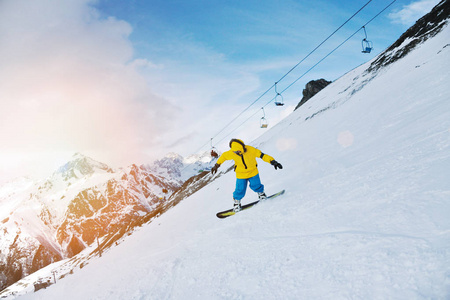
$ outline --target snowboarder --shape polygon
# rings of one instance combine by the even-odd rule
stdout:
[[[248,145],[245,145],[243,141],[239,139],[232,139],[229,144],[231,149],[223,153],[219,158],[214,166],[211,170],[211,174],[215,174],[222,163],[228,160],[234,160],[235,164],[234,169],[236,173],[236,188],[233,194],[234,204],[233,210],[237,212],[241,210],[241,200],[245,195],[248,183],[249,181],[251,190],[257,193],[260,200],[262,200],[267,197],[264,191],[264,185],[261,183],[257,166],[256,158],[258,157],[274,166],[275,170],[282,169],[282,165],[276,161],[273,157],[263,153],[260,150]]]

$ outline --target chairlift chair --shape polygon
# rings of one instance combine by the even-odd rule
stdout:
[[[363,26],[362,28],[364,29],[365,37],[362,41],[362,53],[370,53],[373,48],[373,43],[371,41],[367,40],[367,35],[365,27]]]
[[[210,154],[212,158],[218,158],[219,154],[218,156],[218,152],[216,148],[214,147],[212,142],[213,138],[211,138],[211,150]]]
[[[215,158],[219,158],[217,157],[219,156],[216,149],[214,147],[211,151],[210,156],[211,154],[211,157]]]
[[[275,99],[275,102],[274,102],[276,106],[284,106],[284,103],[282,95],[278,93]]]
[[[265,117],[265,114],[264,109],[262,106],[263,116],[260,120],[260,128],[267,128],[268,126],[268,122]]]
[[[362,42],[362,53],[370,53],[373,48],[373,44],[372,42],[367,40],[368,39],[363,39]]]
[[[278,94],[277,87],[277,83],[279,82],[275,82],[274,86],[275,88],[276,95],[275,100],[274,102],[276,106],[282,106],[284,105],[284,101],[283,97],[279,92]]]
[[[263,128],[267,128],[268,126],[268,122],[263,116],[260,121],[260,127]]]

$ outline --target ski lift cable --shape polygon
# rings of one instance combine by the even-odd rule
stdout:
[[[372,22],[372,21],[382,13],[388,8],[395,2],[398,0],[394,0],[389,4],[381,11],[371,19],[367,22],[360,28],[352,34],[340,44],[331,51],[314,65],[305,72],[299,77],[290,84],[283,90],[279,93],[276,94],[278,95],[283,93],[290,88],[308,73],[323,61],[327,58],[338,49],[347,42],[359,32],[365,26]],[[223,138],[216,143],[219,143],[238,129],[242,126],[259,112],[259,108],[255,113],[250,116],[245,120],[238,126],[230,132]],[[273,98],[264,105],[263,108],[267,106],[276,99],[276,96]],[[276,88],[276,84],[279,82],[275,82],[275,86]]]
[[[354,36],[362,29],[371,22],[388,8],[395,2],[398,0],[394,0],[389,4],[387,6],[371,19],[367,22],[360,28],[356,31],[340,44],[315,64],[289,85],[283,90],[279,93],[281,94],[283,93],[291,87],[313,69],[343,45]],[[265,107],[266,106],[275,99],[275,98],[271,100],[263,107]]]
[[[324,40],[309,53],[295,65],[286,73],[274,84],[256,99],[247,107],[228,123],[217,133],[213,137],[212,139],[216,138],[220,134],[230,125],[235,121],[244,113],[264,96],[281,81],[304,61],[320,47],[352,19],[373,0],[370,0],[365,4],[356,12],[341,25],[332,33]],[[197,152],[201,150],[207,143],[201,146]]]
[[[350,39],[360,31],[365,26],[372,22],[376,18],[381,14],[394,3],[397,1],[393,0],[393,1],[360,28],[343,42],[334,49],[307,71],[299,77],[282,91],[280,94],[284,93],[287,90],[291,87],[321,62],[329,56]],[[221,142],[230,135],[242,126],[249,120],[255,116],[259,112],[259,108],[258,110],[231,131],[220,140],[217,143]],[[274,84],[265,92],[259,97],[249,106],[245,110],[245,111],[249,109],[252,105],[258,101],[273,88],[275,84]],[[205,146],[209,144],[209,142],[207,142],[198,149],[195,153],[201,151]],[[276,99],[276,96],[268,102],[263,106],[263,108],[270,104],[270,103]],[[226,127],[217,134],[210,140],[212,146],[212,140],[217,137],[219,133],[223,132]],[[237,116],[234,120],[227,125],[229,125],[237,119]],[[242,115],[243,111],[239,116]],[[183,170],[187,168],[186,166]]]
[[[335,48],[324,57],[315,64],[294,81],[290,84],[283,90],[278,94],[281,94],[283,93],[290,88],[308,73],[339,48],[355,35],[361,30],[359,29],[349,37],[343,42]],[[230,132],[223,138],[217,142],[218,144],[242,126],[259,112],[259,110],[256,111],[256,112],[243,121],[243,122]],[[275,97],[269,100],[263,107],[267,106],[276,99],[276,95]]]
[[[281,93],[283,93],[291,87],[296,83],[308,73],[312,70],[323,61],[327,58],[338,49],[343,45],[361,30],[359,29],[355,32],[340,44],[321,59],[315,64],[311,67],[295,80],[284,89]]]
[[[389,4],[382,10],[376,15],[361,27],[360,29],[365,28],[365,26],[369,24],[370,23],[381,14],[393,4],[398,0],[394,0]]]
[[[281,81],[295,69],[319,48],[336,33],[352,19],[369,4],[373,0],[370,0],[365,4],[356,12],[342,24],[332,33],[317,46],[302,59],[295,65],[277,81],[267,90],[259,97],[253,102],[243,111],[234,119],[228,124],[223,128],[225,128],[233,122],[247,110],[258,101],[274,87],[276,88],[276,85]],[[221,133],[224,129],[222,129],[216,136]]]
[[[282,80],[316,50],[341,28],[347,23],[366,6],[373,0],[370,0],[344,23],[304,58],[292,68],[275,83],[253,102],[223,128],[210,140],[212,144],[212,139],[216,138],[222,132],[245,112],[265,95],[274,87],[276,87],[276,84]],[[365,26],[372,22],[376,18],[398,0],[394,0],[390,3],[383,9],[348,38],[329,53],[317,63],[309,69],[288,86],[281,92],[279,93],[280,95],[291,87],[309,72],[329,56],[344,44],[361,30]],[[239,128],[258,113],[258,110],[225,136],[225,137],[218,141],[216,144],[222,141]],[[268,105],[277,98],[275,97],[268,102],[262,107],[264,107]],[[196,152],[199,152],[208,142],[199,148]]]

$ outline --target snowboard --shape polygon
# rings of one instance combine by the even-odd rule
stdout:
[[[239,211],[240,212],[244,210],[248,209],[259,203],[261,201],[265,201],[265,200],[274,198],[284,194],[285,192],[285,190],[283,190],[279,192],[269,196],[264,200],[260,200],[246,204],[246,205],[241,206],[241,210]],[[223,211],[216,214],[217,217],[220,218],[225,218],[234,215],[238,212],[234,212],[233,209],[230,209]]]

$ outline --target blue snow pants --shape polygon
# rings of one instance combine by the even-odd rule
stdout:
[[[260,178],[258,174],[253,177],[246,179],[236,179],[236,188],[233,194],[233,198],[236,200],[240,200],[245,196],[248,182],[250,183],[250,188],[255,192],[260,193],[264,192],[264,186],[265,185],[261,184]]]

